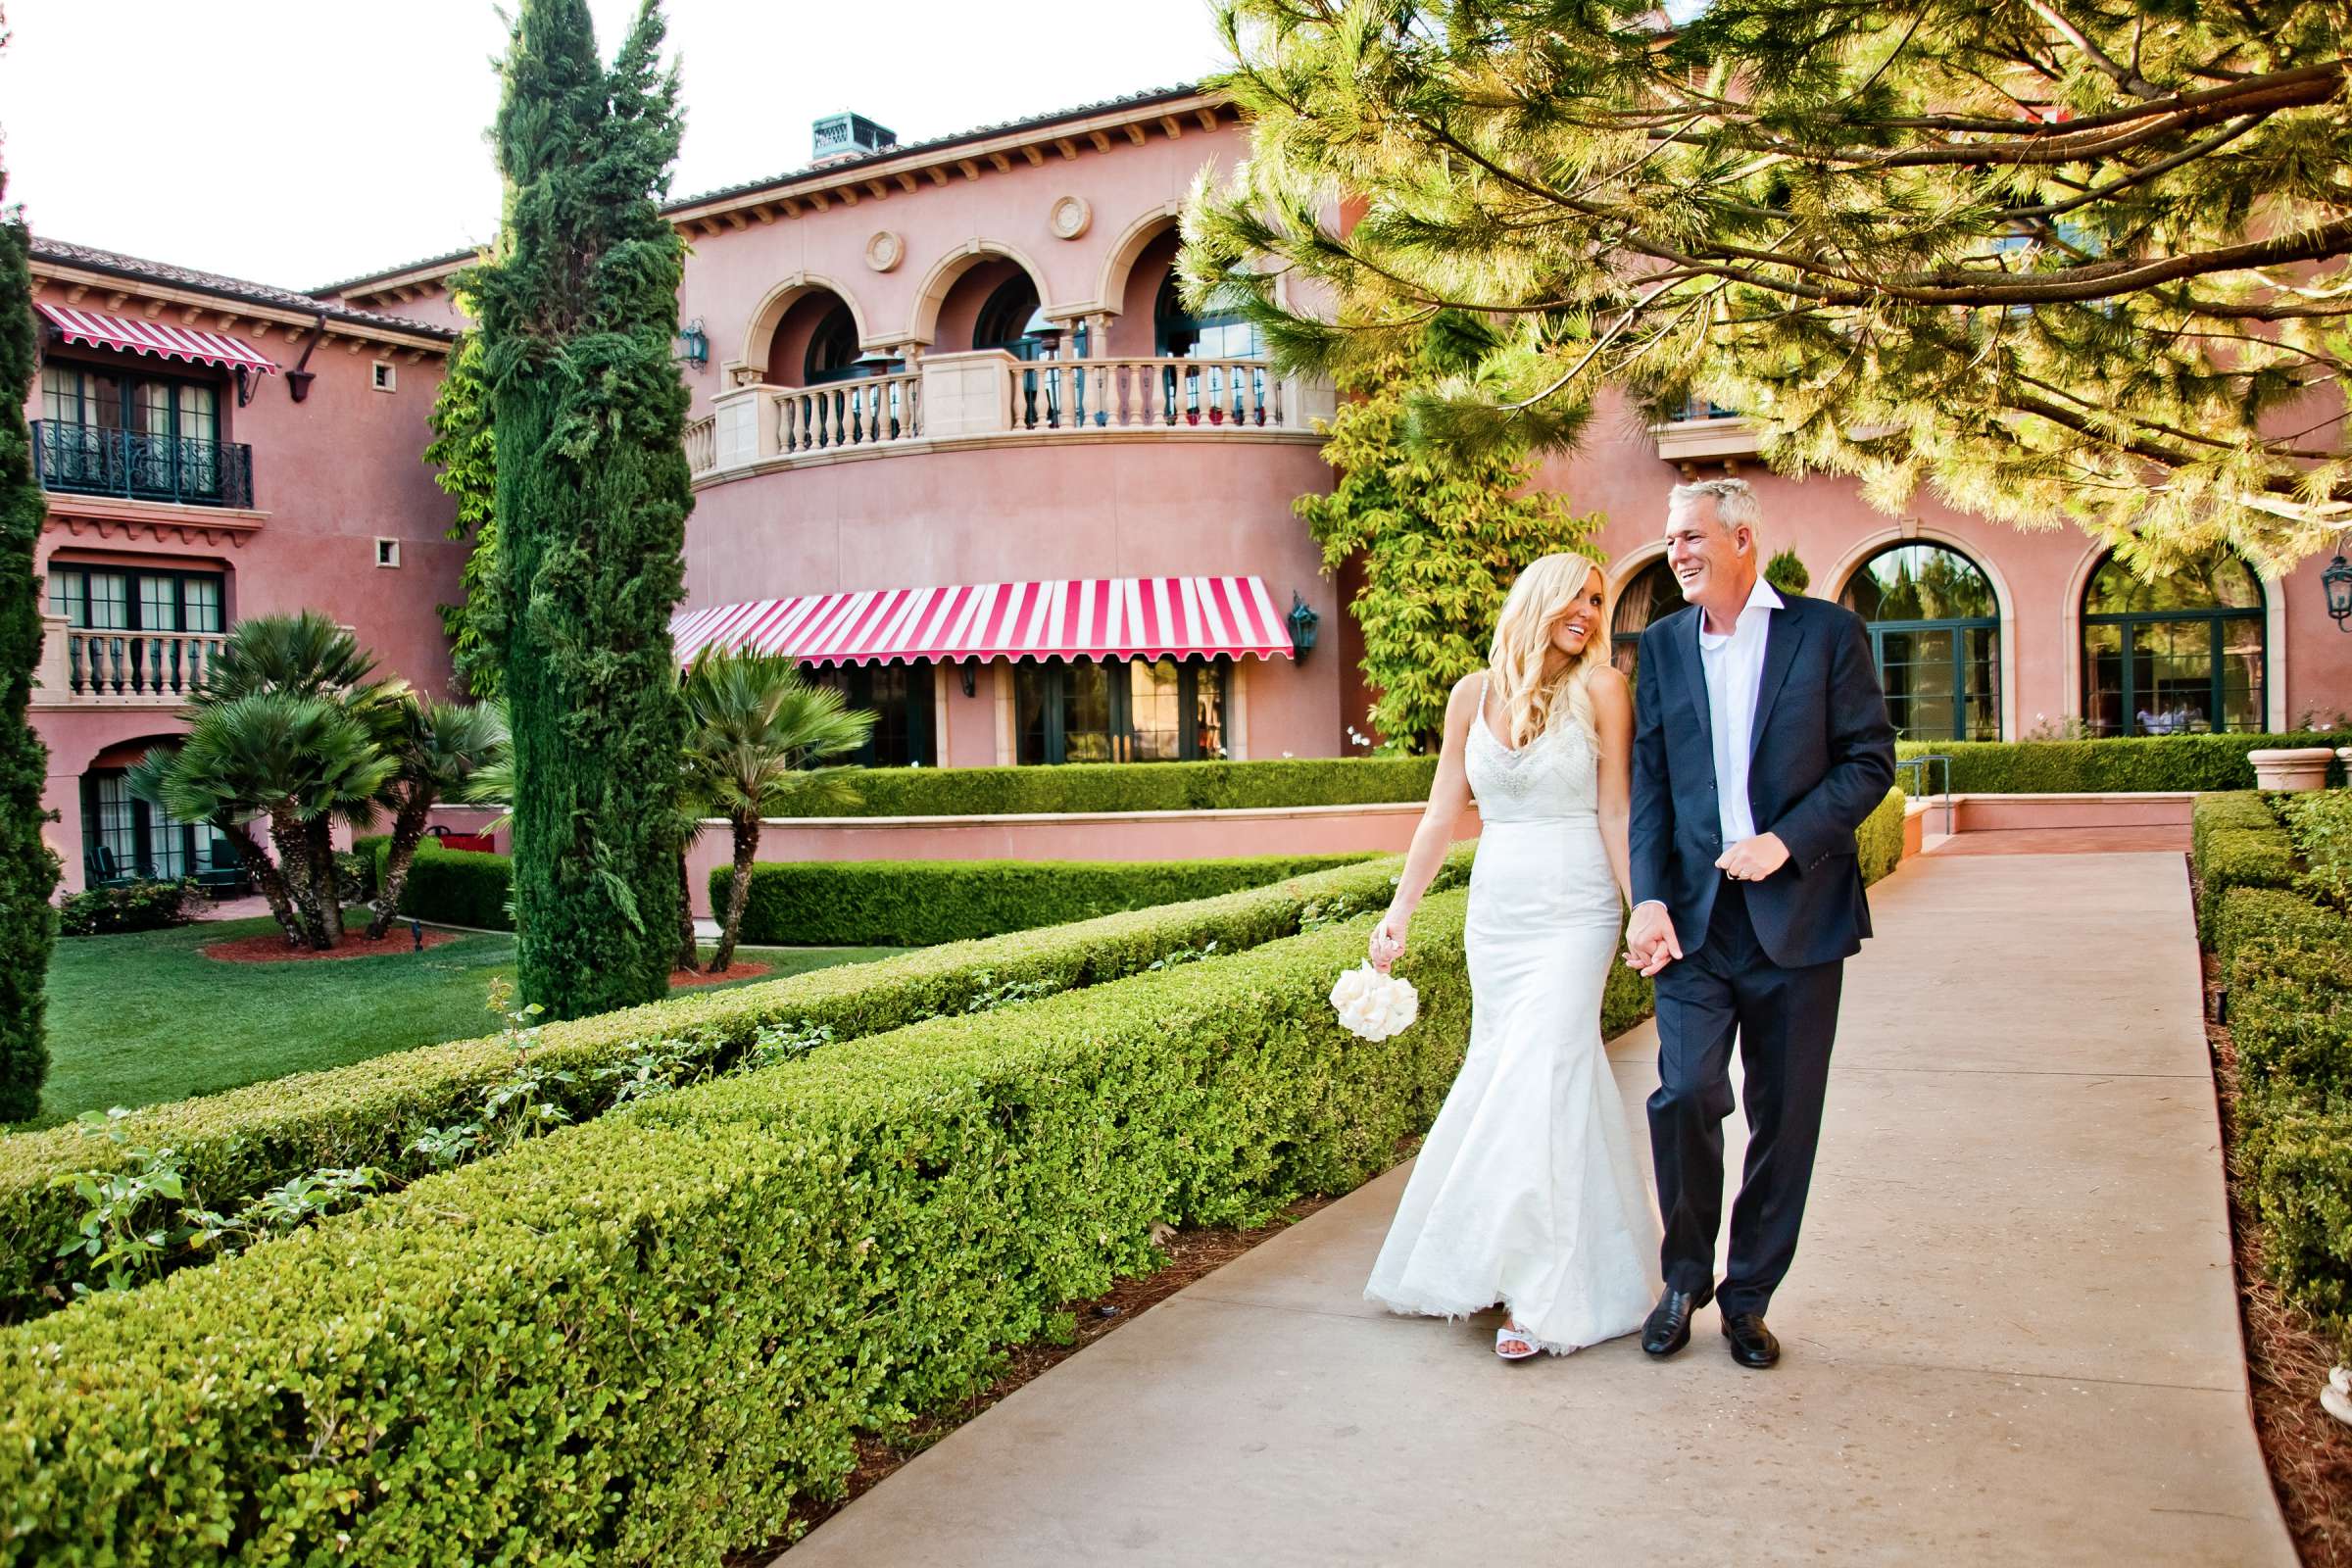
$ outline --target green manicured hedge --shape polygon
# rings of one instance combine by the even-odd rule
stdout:
[[[576,1080],[550,1091],[572,1115],[594,1111],[609,1091],[591,1081],[593,1070],[622,1060],[645,1042],[692,1034],[718,1042],[722,1059],[742,1052],[763,1027],[784,1023],[830,1028],[842,1042],[877,1034],[940,1013],[956,1012],[1008,986],[1073,990],[1128,976],[1174,953],[1216,945],[1229,954],[1298,932],[1303,916],[1385,908],[1398,861],[1390,858],[1222,897],[913,953],[874,963],[838,967],[544,1027],[534,1062]],[[422,1129],[464,1119],[485,1088],[513,1070],[513,1050],[491,1038],[438,1045],[142,1110],[125,1125],[138,1142],[177,1149],[192,1191],[217,1209],[318,1167],[403,1166],[403,1152]],[[72,1232],[81,1204],[55,1177],[107,1162],[108,1149],[68,1127],[0,1138],[0,1319],[46,1311],[83,1263],[54,1257]],[[1442,887],[1460,880],[1469,858],[1458,852],[1439,880]]]
[[[2256,749],[2340,745],[2349,737],[2340,733],[2266,735],[2236,734],[2160,736],[2074,741],[1985,742],[1906,742],[1898,744],[1898,758],[1936,753],[1951,757],[1951,790],[1961,793],[2093,793],[2146,791],[2216,791],[2252,789],[2255,779],[2244,754]],[[1942,789],[1942,765],[1930,763],[1920,788]],[[2341,778],[2340,763],[2331,765],[2331,777]]]
[[[2245,797],[2198,802],[2196,865],[2206,893],[2206,940],[2221,961],[2241,1087],[2232,1163],[2263,1225],[2263,1255],[2285,1295],[2352,1353],[2352,919],[2289,887],[2296,872],[2281,830],[2262,828],[2254,812],[2271,813],[2265,801]]]
[[[1402,967],[1422,990],[1419,1025],[1377,1045],[1342,1033],[1325,999],[1334,973],[1360,957],[1368,920],[1021,1008],[933,1021],[795,1063],[669,1095],[416,1186],[240,1256],[0,1333],[0,1476],[9,1558],[48,1563],[355,1562],[374,1567],[522,1560],[707,1565],[781,1537],[807,1500],[838,1493],[861,1430],[891,1431],[986,1384],[1009,1346],[1068,1330],[1055,1308],[1154,1265],[1152,1226],[1260,1223],[1299,1194],[1347,1191],[1392,1164],[1400,1140],[1426,1126],[1458,1065],[1468,1027],[1459,893],[1430,899]]]
[[[926,946],[1093,918],[1102,914],[1199,899],[1374,858],[1369,853],[1148,862],[978,860],[756,863],[740,940],[748,944],[779,946]],[[732,867],[720,866],[710,874],[711,907],[723,911],[732,893]]]
[[[513,928],[508,906],[512,888],[513,857],[488,852],[449,851],[429,836],[420,841],[403,889],[398,912],[403,916],[481,929],[506,931]],[[389,852],[389,837],[375,836],[355,840],[355,847],[372,867],[376,885],[381,886]]]
[[[854,775],[859,802],[852,807],[811,808],[805,815],[906,816],[1149,811],[1418,802],[1427,798],[1435,772],[1435,758],[1367,758],[1145,763],[1102,763],[1009,767],[869,769]]]
[[[2192,853],[2200,880],[2199,931],[2208,947],[2219,947],[2216,928],[2225,896],[2233,888],[2292,888],[2296,878],[2293,851],[2287,832],[2259,795],[2244,793],[2200,798],[2192,808]]]
[[[1907,798],[1898,786],[1872,812],[1857,831],[1857,846],[1861,871],[1865,884],[1874,883],[1895,870],[1903,855]]]

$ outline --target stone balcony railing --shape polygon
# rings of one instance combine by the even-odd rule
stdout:
[[[1319,440],[1313,421],[1331,416],[1336,402],[1329,384],[1276,374],[1265,362],[1253,360],[1096,359],[1023,361],[1002,350],[925,357],[908,371],[803,388],[754,384],[719,394],[710,416],[687,427],[687,454],[697,479],[800,463],[893,455],[941,447],[1140,437],[1206,441],[1247,436]]]
[[[44,616],[44,645],[31,703],[36,708],[90,707],[176,708],[187,702],[226,640],[223,633],[156,633],[71,627],[63,616]]]

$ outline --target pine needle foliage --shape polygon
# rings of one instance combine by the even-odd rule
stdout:
[[[600,59],[584,0],[523,0],[516,12],[493,140],[507,187],[498,248],[463,284],[477,302],[496,460],[497,561],[513,621],[504,646],[504,688],[513,719],[514,881],[520,991],[557,1017],[584,1015],[663,997],[676,938],[678,826],[670,808],[685,731],[667,619],[683,589],[683,526],[692,502],[681,435],[688,397],[670,357],[683,252],[661,211],[681,132],[676,75],[659,61],[664,26],[649,0],[610,68]]]
[[[44,1032],[44,984],[57,925],[49,900],[60,870],[41,834],[47,753],[26,719],[29,695],[42,648],[43,630],[32,564],[46,507],[34,473],[23,400],[34,373],[36,337],[26,229],[15,215],[0,214],[0,1123],[29,1118],[38,1113],[48,1060]],[[5,195],[5,171],[0,169],[0,195]]]
[[[1651,0],[1219,0],[1235,69],[1220,82],[1252,120],[1252,156],[1229,174],[1203,175],[1186,215],[1186,288],[1250,315],[1287,367],[1349,374],[1396,352],[1442,310],[1468,309],[1501,327],[1494,349],[1415,406],[1425,439],[1571,445],[1599,386],[1615,383],[1654,419],[1701,396],[1753,417],[1780,471],[1854,474],[1873,503],[1897,511],[1924,485],[1949,504],[2034,527],[2074,520],[2153,571],[2227,542],[2274,572],[2322,549],[2352,519],[2352,466],[2342,376],[2352,348],[2352,7],[2339,0],[1713,0],[1677,27]]]
[[[1389,751],[1423,752],[1438,747],[1449,689],[1461,676],[1485,666],[1493,626],[1509,584],[1526,564],[1544,554],[1572,550],[1594,554],[1590,542],[1603,519],[1573,514],[1559,496],[1526,489],[1532,473],[1524,453],[1508,441],[1471,446],[1410,439],[1412,389],[1463,368],[1494,341],[1477,322],[1448,314],[1431,324],[1409,358],[1399,354],[1353,375],[1344,386],[1351,395],[1330,423],[1323,457],[1339,473],[1331,494],[1302,496],[1294,505],[1321,548],[1327,571],[1358,557],[1363,582],[1348,607],[1364,637],[1363,674],[1375,694],[1370,719]]]

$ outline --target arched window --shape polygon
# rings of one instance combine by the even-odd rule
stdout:
[[[1620,590],[1611,617],[1612,662],[1631,679],[1637,672],[1639,640],[1642,632],[1664,616],[1684,608],[1686,603],[1668,561],[1662,556],[1641,571]]]
[[[1930,544],[1901,544],[1871,557],[1849,577],[1840,602],[1865,619],[1892,723],[1902,738],[1925,740],[1997,740],[2001,736],[1998,608],[1990,582],[1974,563],[1952,550]]]
[[[1026,361],[1044,357],[1053,329],[1042,314],[1037,288],[1024,272],[1006,279],[994,290],[978,311],[974,330],[973,349],[1004,349]]]
[[[2154,580],[2142,578],[2112,555],[2094,572],[2084,593],[2082,661],[2084,718],[2093,735],[2131,735],[2219,731],[2260,732],[2267,721],[2266,619],[2263,588],[2252,570],[2235,555],[2220,550]]]
[[[868,374],[872,367],[860,363],[861,354],[855,318],[847,303],[836,302],[813,329],[805,360],[803,385],[815,386]]]

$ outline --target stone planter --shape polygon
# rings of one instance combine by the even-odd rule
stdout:
[[[2251,751],[2246,755],[2255,771],[2257,788],[2273,791],[2306,791],[2325,787],[2328,765],[2337,755],[2333,748],[2314,747],[2307,748],[2268,749]]]

